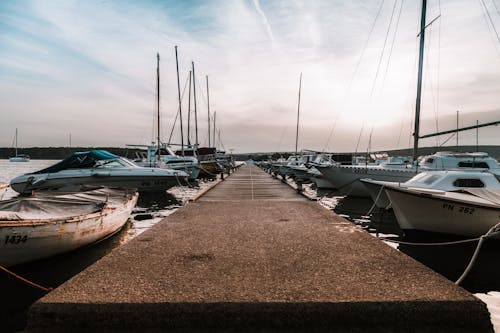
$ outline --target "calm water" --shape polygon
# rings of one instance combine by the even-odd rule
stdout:
[[[173,212],[201,190],[209,186],[211,182],[200,182],[195,188],[175,187],[164,193],[157,193],[150,195],[141,195],[129,222],[121,231],[112,237],[96,245],[44,260],[17,266],[12,269],[20,275],[47,287],[56,287],[81,271],[112,250],[136,236]],[[367,217],[373,201],[366,198],[344,198],[327,191],[317,193],[310,185],[304,185],[304,194],[317,201],[325,207],[350,220],[374,235],[378,233],[395,238],[402,234],[393,214],[376,210]],[[0,291],[4,297],[0,307],[1,332],[22,330],[25,326],[28,307],[46,293],[22,283],[0,272]],[[468,263],[476,244],[471,245],[430,247],[402,246],[391,245],[453,281],[459,277]],[[478,261],[463,285],[469,291],[482,293],[494,290],[500,290],[500,271],[498,263],[499,245],[486,242]],[[27,163],[13,163],[6,160],[0,160],[0,182],[7,182],[15,176],[44,168],[57,162],[53,160],[33,160]],[[490,305],[490,310],[500,306],[500,293],[494,292],[487,294],[477,294]],[[1,195],[5,199],[18,194],[10,189]]]

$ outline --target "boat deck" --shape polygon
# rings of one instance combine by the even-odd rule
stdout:
[[[492,332],[487,306],[467,292],[421,264],[392,248],[315,202],[304,199],[291,188],[252,165],[242,167],[195,202],[188,204],[137,237],[100,260],[35,303],[29,313],[28,331],[136,330],[153,331],[228,331],[249,332],[258,331],[399,332],[403,331],[422,332]]]

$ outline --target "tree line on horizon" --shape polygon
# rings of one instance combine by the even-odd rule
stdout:
[[[136,152],[144,151],[136,148],[100,147],[32,147],[18,149],[18,154],[27,154],[33,159],[49,159],[60,160],[65,158],[75,152],[87,151],[95,149],[100,149],[105,150],[117,155],[132,159],[136,158]],[[427,155],[439,151],[472,152],[478,151],[487,153],[498,160],[500,159],[500,146],[486,145],[478,146],[469,145],[457,147],[455,146],[439,147],[425,147],[419,148],[420,155]],[[263,152],[237,153],[233,154],[234,158],[241,161],[250,160],[260,161],[270,159],[287,158],[295,153],[283,151],[282,152]],[[412,149],[400,149],[398,150],[387,150],[383,151],[393,156],[412,156]],[[15,148],[0,148],[0,159],[7,159],[15,154]],[[353,154],[353,152],[346,152],[342,153],[337,153],[341,159]],[[366,154],[366,152],[358,152],[357,155],[361,155]],[[371,153],[380,153],[381,151],[375,151]]]

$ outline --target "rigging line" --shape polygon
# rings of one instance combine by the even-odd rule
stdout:
[[[495,1],[496,0],[492,0],[492,2],[495,8],[498,15],[500,16],[500,11]]]
[[[207,98],[204,93],[202,89],[199,90],[201,91],[199,91],[205,103],[206,106],[208,104],[207,99]],[[196,80],[199,86],[202,86],[206,83],[203,83],[203,85],[201,85],[200,81],[199,81],[197,77]]]
[[[436,91],[436,102],[435,107],[436,105],[435,112],[436,116],[435,120],[436,126],[436,132],[439,132],[439,117],[440,95],[440,66],[441,60],[440,62],[441,56],[441,20],[439,20],[438,25],[438,50],[437,61],[436,86],[437,84]],[[442,14],[441,9],[441,0],[438,0],[438,4],[439,18]],[[438,146],[440,145],[439,141],[439,137],[437,135],[436,140],[436,145]]]
[[[500,51],[498,45],[495,41],[495,37],[493,36],[494,32],[493,32],[491,27],[488,21],[484,11],[484,8],[480,1],[478,0],[480,3],[481,9],[482,9],[481,11],[483,15],[482,16],[488,28],[489,34],[491,41],[494,46],[497,56],[500,56]]]
[[[343,111],[346,101],[345,101],[348,97],[352,88],[352,85],[357,74],[362,60],[367,48],[373,32],[385,2],[385,0],[382,0],[379,7],[376,15],[371,27],[367,38],[365,42],[359,57],[352,75],[351,76],[344,98],[341,109],[341,112],[338,113],[334,120],[326,143],[323,149],[323,153],[328,146],[339,118]]]
[[[430,64],[429,66],[430,60],[429,61],[430,55],[429,55],[432,42],[433,32],[432,26],[429,26],[428,32],[426,36],[426,42],[424,46],[425,48],[425,60],[424,58],[425,63],[423,71],[423,76],[422,99],[424,99],[425,95],[428,94],[428,88],[430,89],[431,99],[434,111],[434,100],[433,87],[433,83],[429,74],[430,72]]]
[[[384,55],[387,42],[393,20],[394,15],[397,2],[397,0],[394,0],[394,3],[389,23],[384,41],[377,68],[375,76],[373,82],[370,94],[370,99],[372,98],[374,90],[377,80],[383,57]]]
[[[446,139],[439,147],[443,146],[445,144],[454,137],[455,137],[456,133],[452,133],[451,136]]]
[[[180,106],[179,104],[177,111],[176,116],[174,120],[168,141],[168,143],[166,144],[170,145],[173,134],[177,120],[179,116],[180,110]],[[189,78],[188,76],[186,79],[186,80],[181,96],[181,101],[182,101],[184,96],[187,85]]]
[[[379,17],[382,9],[385,2],[385,0],[382,0],[374,20],[371,27],[367,40],[365,42],[364,46],[356,64],[355,69],[352,76],[348,86],[347,93],[348,94],[350,90],[355,77],[359,69],[362,59],[363,58],[375,27]]]
[[[284,136],[285,132],[287,128],[286,124],[283,128],[281,135],[276,152],[279,152]]]
[[[354,155],[356,155],[359,147],[359,145],[363,131],[365,125],[365,121],[363,120],[360,132],[358,138],[356,147]]]
[[[434,112],[434,116],[436,124],[437,124],[437,117],[438,119],[437,108],[436,103],[437,103],[435,94],[434,93],[435,88],[432,79],[431,75],[428,75],[430,71],[430,55],[429,57],[430,50],[427,50],[425,60],[425,71],[424,75],[425,77],[424,86],[429,83],[430,87],[430,91],[432,104],[432,108]],[[428,44],[427,49],[430,49],[432,45],[433,37],[433,30],[432,26],[429,26],[429,29],[427,42]],[[438,141],[436,138],[436,144],[438,147]],[[436,129],[436,133],[438,131],[437,127]]]
[[[381,89],[383,90],[385,83],[392,54],[394,45],[395,43],[396,37],[398,30],[401,15],[403,7],[404,1],[401,1],[401,6],[400,6],[397,18],[393,36],[391,44],[391,46],[388,58],[387,63],[386,69],[384,74]]]
[[[484,4],[484,0],[480,0],[480,1],[486,12],[487,16],[497,38],[498,42],[500,42],[500,37],[497,31],[495,26],[488,9],[485,3]]]
[[[399,148],[400,140],[402,135],[403,123],[403,119],[401,119],[400,128],[399,134],[396,146],[396,150],[397,149]]]
[[[329,147],[330,141],[332,137],[334,131],[336,127],[337,123],[340,114],[339,112],[335,118],[330,131],[329,134],[328,138],[321,152],[324,153]]]

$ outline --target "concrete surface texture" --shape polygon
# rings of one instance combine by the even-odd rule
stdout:
[[[492,328],[485,304],[466,291],[314,202],[298,199],[289,187],[290,200],[237,199],[237,193],[226,196],[216,191],[235,191],[221,186],[232,178],[248,174],[250,166],[246,166],[205,195],[207,199],[188,204],[130,242],[119,248],[44,297],[32,306],[29,316],[28,331],[109,331],[120,330],[169,331],[294,332],[303,331],[358,332],[491,332]],[[280,182],[254,168],[261,182],[264,174],[270,183]],[[209,200],[209,196],[227,199],[222,201]]]

